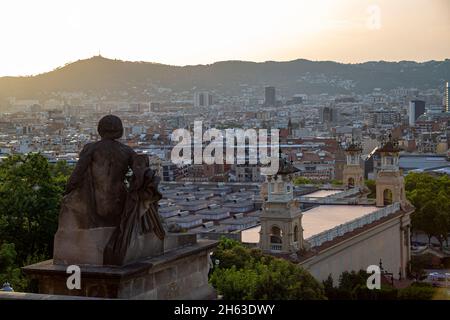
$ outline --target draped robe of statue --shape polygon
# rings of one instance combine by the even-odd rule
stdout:
[[[153,233],[161,240],[165,237],[165,232],[158,215],[157,204],[162,195],[158,192],[158,179],[149,167],[148,156],[138,155],[129,147],[115,140],[122,136],[123,130],[121,120],[117,117],[109,115],[101,119],[98,126],[98,130],[102,139],[98,142],[86,144],[80,154],[79,160],[68,182],[62,203],[59,219],[59,229],[69,234],[81,230],[98,230],[116,228],[110,237],[104,241],[107,245],[103,252],[104,264],[121,265],[125,257],[127,249],[130,245],[139,235]],[[132,174],[131,181],[126,186],[126,176],[131,168]],[[59,244],[55,242],[55,247]]]
[[[166,236],[159,217],[157,203],[162,197],[157,188],[159,178],[155,176],[155,172],[148,167],[148,157],[144,156],[136,156],[133,162],[133,176],[130,183],[130,188],[126,200],[120,224],[112,236],[105,251],[105,259],[107,264],[120,264],[122,257],[124,257],[129,246],[134,239],[143,234],[154,232],[158,238],[162,240]]]

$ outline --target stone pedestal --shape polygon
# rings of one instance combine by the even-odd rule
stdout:
[[[107,228],[82,229],[74,230],[59,229],[55,235],[54,242],[54,252],[53,259],[55,264],[59,264],[68,265],[72,264],[81,265],[106,265],[104,258],[104,252],[112,234],[116,229],[114,226]],[[167,252],[167,245],[174,247],[179,246],[173,242],[183,242],[179,245],[195,243],[196,239],[195,235],[189,234],[168,234],[164,240],[158,239],[154,233],[140,235],[132,240],[123,259],[123,264],[127,264],[151,256],[158,256]]]
[[[216,241],[207,240],[191,241],[195,235],[181,235],[166,238],[164,242],[164,253],[156,257],[144,258],[132,263],[122,266],[109,266],[79,265],[81,270],[81,289],[69,290],[66,285],[67,279],[71,274],[66,274],[67,264],[55,264],[50,260],[27,266],[23,268],[25,273],[38,281],[39,293],[91,297],[129,299],[215,299],[215,293],[212,287],[208,284],[209,256],[211,250],[217,245]]]

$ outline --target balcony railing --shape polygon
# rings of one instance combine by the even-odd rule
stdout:
[[[281,251],[282,249],[282,245],[280,244],[272,244],[270,245],[271,251]]]

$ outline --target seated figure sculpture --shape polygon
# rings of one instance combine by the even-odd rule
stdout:
[[[99,121],[98,130],[102,140],[85,145],[79,156],[79,160],[68,182],[60,211],[58,230],[55,236],[54,251],[54,263],[59,264],[122,265],[140,258],[162,254],[164,249],[163,240],[165,236],[165,231],[159,217],[157,207],[161,195],[158,191],[159,179],[149,167],[148,157],[136,154],[131,148],[117,141],[123,134],[123,127],[120,118],[108,114]],[[126,180],[131,169],[131,178]]]

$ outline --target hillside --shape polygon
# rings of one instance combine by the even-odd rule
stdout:
[[[98,56],[78,61],[52,71],[31,77],[0,77],[0,97],[15,96],[19,98],[30,98],[56,91],[83,91],[95,93],[112,92],[123,90],[143,90],[152,86],[171,88],[176,91],[183,90],[190,90],[194,87],[204,89],[215,89],[228,94],[237,94],[241,84],[262,86],[267,85],[274,85],[287,95],[297,93],[326,93],[369,92],[376,88],[388,89],[397,87],[438,88],[450,77],[450,59],[420,63],[406,61],[398,62],[369,62],[358,64],[344,64],[328,61],[316,62],[302,59],[285,62],[266,62],[260,63],[240,61],[225,61],[207,65],[185,66],[184,67],[144,62],[130,62],[108,59]]]

